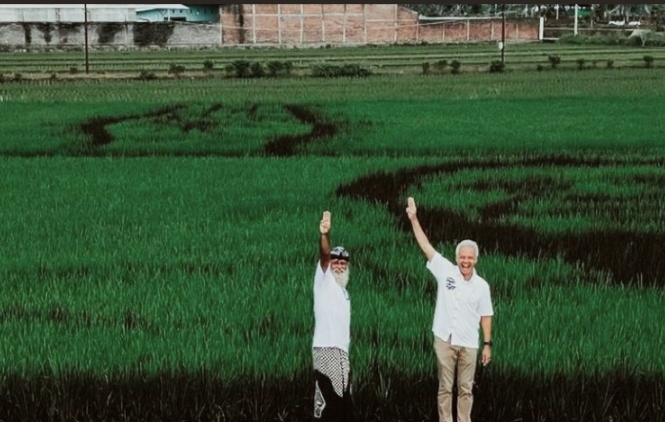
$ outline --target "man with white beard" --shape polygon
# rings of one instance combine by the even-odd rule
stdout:
[[[326,210],[320,222],[320,231],[321,237],[319,246],[320,258],[316,268],[314,280],[314,310],[315,324],[313,340],[313,364],[315,380],[314,411],[314,421],[348,422],[353,420],[353,405],[351,396],[349,351],[350,337],[350,298],[346,288],[349,277],[349,253],[340,245],[330,250],[329,236],[331,225],[331,214]]]

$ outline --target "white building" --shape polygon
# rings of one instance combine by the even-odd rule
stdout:
[[[137,5],[136,9],[136,20],[139,21],[153,22],[172,21],[187,21],[187,12],[189,11],[189,7],[179,4],[153,4],[149,5]]]
[[[92,22],[137,22],[137,10],[144,10],[159,6],[167,10],[183,8],[182,4],[164,5],[134,4],[2,4],[0,8],[0,22],[10,23],[31,22],[53,23],[60,22],[85,22],[85,12],[87,8],[87,21]]]

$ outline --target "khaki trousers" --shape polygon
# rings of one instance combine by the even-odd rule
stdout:
[[[437,398],[438,406],[439,422],[453,422],[452,403],[453,384],[456,379],[458,392],[457,403],[457,422],[470,422],[473,399],[472,391],[477,358],[477,348],[469,348],[458,346],[453,346],[449,343],[435,336],[434,341],[434,348],[437,359],[439,385]]]

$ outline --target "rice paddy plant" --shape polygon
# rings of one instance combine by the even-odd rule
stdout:
[[[393,75],[378,76],[363,80],[325,81],[315,78],[303,78],[231,80],[221,82],[214,80],[194,79],[148,81],[126,80],[83,80],[72,83],[64,81],[56,83],[25,82],[20,84],[4,84],[1,93],[1,101],[14,103],[60,101],[68,103],[88,103],[111,102],[166,104],[177,102],[200,101],[207,98],[212,101],[234,103],[246,101],[249,97],[256,103],[270,102],[274,103],[318,101],[328,103],[346,100],[398,100],[405,97],[425,100],[491,98],[505,95],[515,98],[565,97],[584,98],[589,96],[607,98],[631,98],[638,92],[640,98],[652,98],[662,95],[663,90],[658,83],[660,75],[656,69],[625,69],[620,74],[595,70],[583,73],[565,73],[518,72],[503,74],[499,79],[490,74],[465,75],[452,81],[445,79],[437,80],[435,85],[416,75],[397,76]],[[397,90],[385,90],[386,84],[398,86]]]
[[[647,233],[651,232],[662,233],[665,228],[661,227],[663,189],[659,181],[665,177],[660,166],[628,163],[601,166],[592,168],[583,167],[567,168],[554,165],[539,167],[512,167],[504,168],[500,165],[491,169],[455,171],[445,176],[429,176],[420,195],[438,197],[437,201],[428,205],[439,206],[458,212],[463,212],[471,219],[495,218],[506,223],[514,223],[546,232],[563,233],[568,232],[577,233],[593,230],[616,230]],[[441,196],[442,189],[447,195]]]
[[[308,132],[308,126],[294,120],[282,107],[285,103],[300,103],[321,108],[325,116],[338,116],[331,123],[345,125],[344,136],[335,136],[327,142],[310,143],[301,152],[331,154],[377,154],[402,155],[404,150],[420,155],[470,154],[478,148],[499,153],[522,153],[574,151],[658,150],[661,133],[655,122],[658,106],[658,88],[653,88],[654,76],[649,73],[618,79],[596,74],[589,78],[564,80],[565,84],[552,85],[552,78],[528,76],[483,84],[481,75],[474,81],[444,81],[434,87],[421,80],[404,85],[407,90],[398,94],[407,100],[396,100],[396,92],[387,92],[382,88],[393,81],[385,77],[365,83],[351,82],[342,84],[331,82],[324,87],[310,80],[274,81],[268,84],[253,80],[219,84],[209,81],[160,81],[153,86],[131,81],[101,83],[88,81],[72,86],[51,86],[35,89],[20,85],[9,86],[4,102],[20,104],[17,116],[35,116],[40,125],[16,125],[18,119],[2,121],[8,135],[1,149],[7,154],[91,153],[81,146],[80,124],[96,123],[104,153],[190,155],[211,154],[244,155],[258,152],[270,139],[283,134],[295,136]],[[603,84],[615,86],[616,95],[585,95]],[[615,119],[615,114],[631,114],[626,121]],[[639,97],[622,92],[641,92]],[[325,97],[326,107],[319,107]]]
[[[364,101],[346,102],[335,107],[352,116],[352,126],[364,126],[365,130],[349,137],[337,138],[332,142],[313,144],[306,149],[311,153],[336,154],[385,154],[398,156],[404,154],[437,155],[463,154],[470,155],[479,150],[498,153],[556,153],[578,151],[608,151],[660,148],[660,129],[651,123],[658,109],[653,102],[644,98],[607,98],[551,97],[506,99],[492,92],[471,94],[466,98],[450,98],[443,87],[438,86],[431,89],[440,93],[440,98],[430,100],[414,98],[406,104],[388,100],[375,102]],[[616,120],[615,115],[630,112],[630,121]]]
[[[316,193],[332,189],[341,179],[326,179],[307,190],[291,176],[295,172],[318,174],[324,161],[314,165],[298,160],[285,169],[283,164],[265,167],[265,161],[257,159],[239,165],[235,161],[147,159],[130,160],[53,158],[31,161],[29,167],[16,160],[3,162],[12,175],[3,189],[11,205],[3,209],[4,224],[2,254],[3,280],[12,286],[3,304],[8,320],[20,325],[30,320],[42,328],[23,338],[29,351],[51,335],[61,336],[68,349],[55,344],[41,353],[32,353],[33,359],[18,365],[27,350],[8,343],[4,355],[9,365],[27,372],[37,369],[47,357],[52,369],[73,367],[116,371],[135,364],[150,371],[176,366],[197,367],[202,364],[230,374],[259,371],[261,362],[237,355],[238,346],[256,348],[265,339],[287,345],[308,341],[311,318],[311,291],[302,287],[310,285],[317,249],[311,242],[305,214],[315,223],[320,210],[331,204]],[[342,170],[349,178],[362,169],[346,160],[330,164],[329,174]],[[290,373],[295,367],[281,364],[263,369],[272,373]],[[345,233],[345,212],[352,209],[348,203],[339,213],[339,233]],[[105,347],[76,350],[76,345],[103,342]],[[289,335],[282,338],[272,330],[287,326]],[[301,307],[289,307],[291,297],[297,297]],[[51,177],[30,178],[36,170]],[[263,247],[256,249],[257,239],[263,239]],[[76,327],[63,333],[58,327]],[[252,327],[265,331],[261,337]],[[266,264],[256,266],[257,259]],[[171,349],[188,351],[171,353]]]
[[[655,305],[648,298],[650,293],[634,295],[621,290],[615,291],[608,288],[602,290],[581,286],[576,289],[546,287],[530,293],[530,299],[513,303],[503,309],[506,315],[501,318],[502,336],[506,335],[507,343],[496,347],[496,355],[520,356],[519,367],[538,373],[602,373],[620,365],[623,359],[647,372],[659,371],[657,362],[648,362],[647,356],[655,352],[648,347],[636,344],[630,340],[631,333],[641,331],[650,313],[643,308]],[[597,346],[607,339],[615,346],[606,350]],[[511,366],[511,362],[501,362],[500,366]]]

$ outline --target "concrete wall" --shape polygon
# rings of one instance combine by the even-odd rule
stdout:
[[[122,50],[148,47],[171,48],[207,48],[220,46],[221,32],[221,24],[199,24],[180,22],[143,23],[139,22],[124,23],[114,22],[106,23],[88,23],[88,46],[93,49],[115,49]],[[17,49],[72,49],[85,48],[85,25],[81,23],[24,23],[4,24],[0,23],[0,46],[6,50]]]
[[[55,5],[48,7],[26,4],[28,5],[8,5],[0,7],[0,22],[12,23],[35,22],[50,23],[61,22],[84,22],[85,18],[84,14],[85,8],[83,4],[79,5]],[[131,7],[121,7],[117,5],[99,5],[89,4],[87,7],[87,17],[88,21],[102,22],[131,22],[136,20],[136,15],[135,8]]]
[[[127,22],[91,22],[88,27],[89,35],[88,40],[90,48],[106,48],[127,49],[136,47],[201,48],[232,46],[244,46],[315,47],[327,45],[350,45],[408,43],[459,43],[496,41],[501,40],[502,20],[420,21],[416,12],[390,4],[256,4],[238,5],[222,5],[220,23],[209,24],[178,22],[145,23]],[[63,23],[23,22],[0,24],[0,47],[24,49],[48,47],[53,48],[83,47],[84,43],[84,23]],[[506,22],[506,40],[510,42],[539,40],[539,20],[518,20]]]

